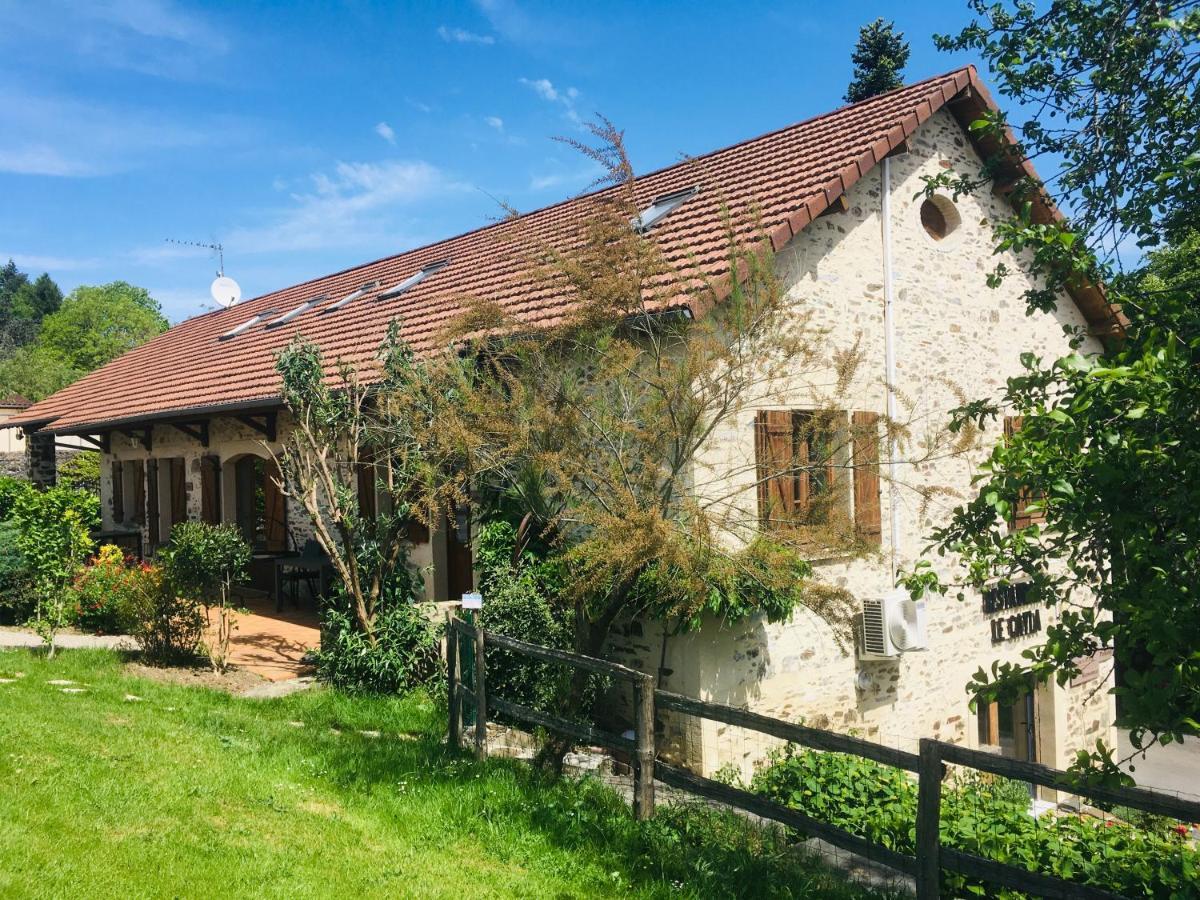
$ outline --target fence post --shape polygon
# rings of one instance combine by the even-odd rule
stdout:
[[[636,748],[636,761],[634,787],[634,810],[636,819],[643,820],[650,818],[654,812],[654,773],[655,749],[654,722],[655,714],[654,691],[655,677],[647,674],[634,683],[636,714],[635,728]]]
[[[487,715],[486,692],[486,675],[484,630],[480,622],[475,623],[475,633],[474,689],[476,702],[475,727],[475,754],[479,760],[485,759],[487,755]]]
[[[455,625],[455,618],[452,612],[447,611],[447,629],[446,634],[447,648],[448,712],[449,719],[448,732],[449,745],[456,750],[461,748],[462,698],[458,689],[461,676],[459,668],[459,633]]]
[[[916,883],[918,900],[938,900],[940,893],[940,809],[943,769],[938,741],[922,738],[919,743],[918,794],[916,833],[917,876]]]

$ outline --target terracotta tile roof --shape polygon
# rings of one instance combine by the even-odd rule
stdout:
[[[0,399],[0,408],[6,408],[25,409],[32,406],[32,402],[20,394],[14,393]]]
[[[470,296],[497,301],[529,325],[552,322],[570,301],[529,276],[528,255],[520,240],[544,244],[569,240],[584,213],[591,194],[423,247],[313,280],[187,320],[25,411],[12,421],[55,430],[79,430],[155,418],[271,404],[279,398],[274,356],[298,333],[318,343],[331,366],[338,359],[360,367],[369,376],[390,320],[399,317],[405,336],[417,350],[430,349],[439,328],[460,309],[455,299]],[[757,210],[759,225],[745,224],[743,238],[764,227],[778,250],[940,108],[953,99],[990,104],[973,68],[963,68],[640,177],[635,185],[639,202],[699,184],[703,188],[651,231],[669,259],[718,280],[727,272],[723,204],[734,214]],[[382,291],[441,259],[450,263],[398,298],[380,301],[374,292],[326,314],[319,306],[274,329],[260,324],[223,342],[218,336],[268,309],[282,315],[305,301],[327,294],[331,303],[369,282],[378,281]]]

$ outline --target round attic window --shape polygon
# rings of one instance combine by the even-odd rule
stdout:
[[[920,207],[920,218],[922,226],[931,239],[935,241],[942,241],[958,229],[962,221],[961,216],[952,201],[940,194],[925,198]]]

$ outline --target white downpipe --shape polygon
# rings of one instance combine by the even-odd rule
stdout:
[[[887,393],[887,416],[889,424],[898,421],[896,390],[895,325],[890,207],[891,180],[890,175],[890,158],[886,157],[882,160],[881,177],[881,217],[884,295],[885,361]],[[899,466],[898,449],[892,433],[893,429],[889,426],[887,443],[889,483],[890,551],[892,574],[896,575],[900,543],[900,515],[898,491],[898,470]]]

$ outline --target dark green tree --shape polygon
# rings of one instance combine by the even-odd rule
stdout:
[[[902,33],[897,31],[893,22],[885,22],[883,18],[878,19],[860,28],[859,38],[852,56],[854,67],[854,76],[844,98],[848,103],[855,103],[902,86],[902,71],[910,56],[910,48]]]
[[[980,587],[992,580],[1029,582],[1032,598],[1058,610],[1056,620],[1023,661],[980,670],[969,689],[988,699],[1012,697],[1033,679],[1066,682],[1079,674],[1081,661],[1107,650],[1115,655],[1109,685],[1119,698],[1118,724],[1130,729],[1134,746],[1200,734],[1200,446],[1200,321],[1197,213],[1200,208],[1200,5],[1193,0],[1136,4],[1105,0],[1063,0],[1043,9],[1019,0],[993,4],[971,0],[977,19],[956,36],[936,38],[942,49],[978,51],[990,64],[1002,92],[1032,112],[1025,122],[1011,126],[1019,145],[987,161],[989,178],[976,181],[947,172],[926,185],[960,192],[990,189],[990,178],[1003,174],[1016,200],[1016,215],[997,225],[997,247],[1023,253],[1040,276],[1025,297],[1031,312],[1053,308],[1065,289],[1105,284],[1108,298],[1123,310],[1100,353],[1084,353],[1085,335],[1073,334],[1075,352],[1056,360],[1024,354],[1022,375],[1010,379],[1002,397],[973,401],[957,411],[954,425],[994,426],[1001,413],[1022,417],[1021,429],[995,449],[978,482],[978,491],[934,537],[936,549],[961,559],[964,584]],[[1069,220],[1034,216],[1035,199],[1045,188],[1028,173],[1012,184],[1013,162],[1044,160]],[[970,126],[984,137],[1003,137],[1004,116],[988,114]],[[1014,505],[1027,500],[1032,523],[1020,528],[1009,526]],[[1114,774],[1110,752],[1099,746],[1094,755],[1081,754],[1080,766],[1099,762]],[[1158,246],[1170,244],[1139,264],[1139,249]],[[994,286],[1008,275],[1002,264],[988,278]],[[1136,272],[1124,273],[1132,256]]]

